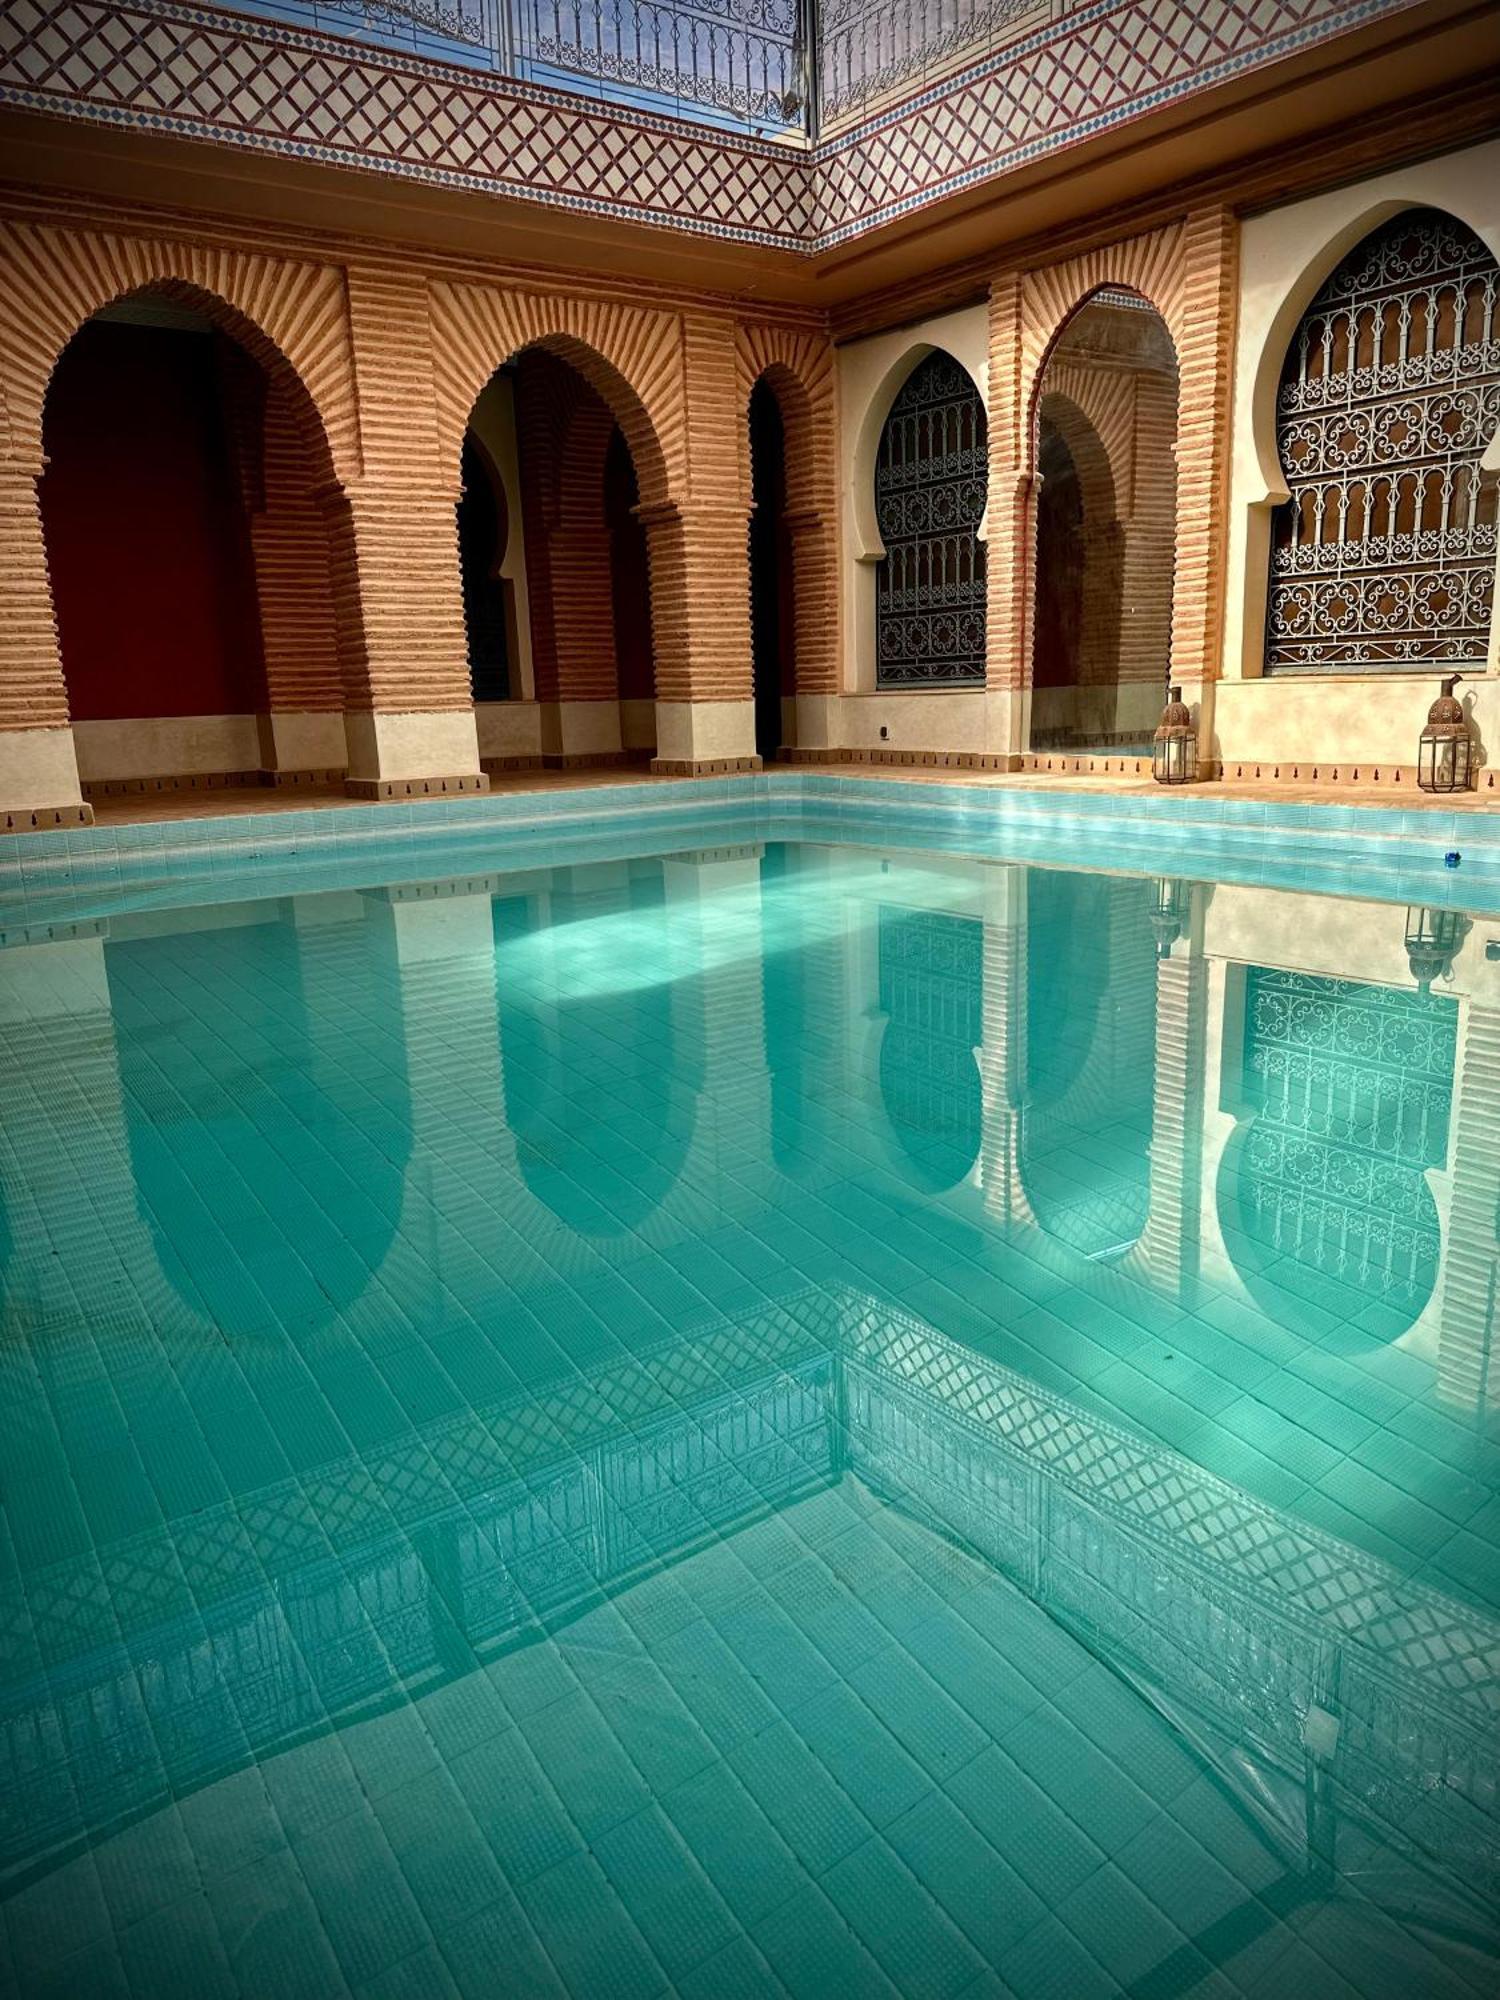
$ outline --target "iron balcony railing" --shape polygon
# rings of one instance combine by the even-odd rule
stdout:
[[[765,136],[816,137],[821,127],[857,113],[892,93],[919,86],[1013,36],[1024,21],[1051,19],[1056,0],[341,0],[225,0],[237,10],[343,34],[382,46],[482,68],[642,109],[669,112]]]
[[[762,135],[802,137],[812,128],[808,112],[809,42],[806,25],[814,0],[344,0],[226,0],[235,10],[320,28],[416,55],[483,68],[635,108],[667,112]]]
[[[1049,21],[1055,11],[1050,0],[820,0],[816,40],[817,122],[825,126],[858,112],[888,94],[910,90],[981,56],[989,47],[1013,37],[1021,23]]]

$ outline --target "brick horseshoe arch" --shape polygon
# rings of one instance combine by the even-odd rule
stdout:
[[[97,311],[132,294],[149,291],[195,305],[241,342],[272,375],[289,372],[296,377],[317,416],[331,477],[344,485],[358,480],[362,469],[354,378],[343,279],[335,268],[170,240],[67,232],[19,224],[0,227],[0,319],[0,374],[5,386],[12,451],[40,470],[42,419],[47,389],[57,361],[73,336]]]
[[[835,391],[832,349],[825,338],[790,328],[741,324],[736,329],[736,359],[742,487],[747,508],[750,496],[748,422],[750,398],[758,382],[765,380],[780,407],[786,438],[786,521],[792,537],[796,686],[798,694],[834,693],[838,684],[838,640],[836,514]]]
[[[457,484],[462,438],[475,402],[497,368],[527,348],[541,347],[572,365],[609,406],[631,449],[644,507],[681,499],[685,485],[686,417],[682,330],[678,316],[600,301],[578,300],[493,288],[435,282],[430,291],[440,458],[445,472]]]

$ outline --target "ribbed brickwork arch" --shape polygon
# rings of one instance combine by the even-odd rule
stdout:
[[[541,348],[570,363],[601,396],[624,432],[637,471],[643,507],[681,498],[686,484],[687,440],[682,328],[679,316],[601,300],[571,298],[505,289],[435,282],[431,288],[433,351],[442,467],[456,481],[464,431],[475,402],[497,368],[528,348]]]
[[[195,305],[241,342],[273,375],[288,370],[301,382],[324,434],[329,476],[345,484],[360,472],[357,410],[343,279],[333,266],[264,256],[211,244],[46,228],[17,222],[0,226],[0,370],[8,403],[12,451],[40,467],[43,407],[52,372],[73,335],[101,309],[136,293],[149,292]]]
[[[1095,249],[1047,267],[997,272],[990,294],[990,480],[991,484],[989,684],[1022,689],[1028,674],[1037,398],[1048,356],[1081,305],[1102,289],[1130,290],[1156,309],[1172,338],[1179,369],[1176,439],[1176,517],[1170,677],[1196,687],[1216,674],[1228,451],[1230,370],[1239,225],[1229,210],[1208,203],[1169,227]]]
[[[757,383],[764,380],[775,396],[782,415],[786,446],[786,520],[792,536],[796,685],[798,694],[836,693],[839,670],[837,570],[837,475],[833,349],[828,337],[795,327],[741,323],[735,328],[743,487],[747,506],[750,492],[748,419],[750,398]]]
[[[1109,289],[1135,292],[1159,313],[1180,353],[1186,329],[1184,309],[1188,277],[1184,252],[1185,228],[1179,225],[1097,249],[1058,264],[1027,272],[1022,283],[1021,365],[1028,406],[1049,354],[1080,308],[1096,293]]]
[[[749,400],[756,383],[764,377],[777,397],[787,432],[787,508],[830,507],[834,489],[833,431],[835,388],[832,345],[825,337],[793,328],[741,323],[736,329],[736,356],[742,412],[748,413]]]

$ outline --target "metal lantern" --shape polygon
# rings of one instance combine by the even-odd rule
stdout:
[[[1189,883],[1181,878],[1159,878],[1155,885],[1150,923],[1156,942],[1156,954],[1159,960],[1170,956],[1173,945],[1183,934],[1189,920],[1191,891]]]
[[[1470,789],[1473,775],[1473,742],[1461,704],[1452,692],[1462,675],[1454,675],[1443,679],[1441,695],[1431,706],[1419,743],[1417,778],[1420,788],[1430,793],[1450,793]]]
[[[1425,907],[1408,907],[1406,922],[1405,942],[1410,971],[1420,991],[1426,995],[1435,980],[1448,973],[1459,948],[1470,927],[1469,920],[1457,910]]]
[[[1180,687],[1170,687],[1167,702],[1153,738],[1153,776],[1158,783],[1174,785],[1195,782],[1197,775],[1197,737],[1189,710],[1182,700]]]

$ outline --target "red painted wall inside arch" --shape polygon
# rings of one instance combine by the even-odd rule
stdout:
[[[47,400],[41,506],[70,710],[74,720],[253,713],[266,707],[261,637],[248,520],[232,455],[215,337],[188,331],[97,322],[82,329],[60,360]]]

